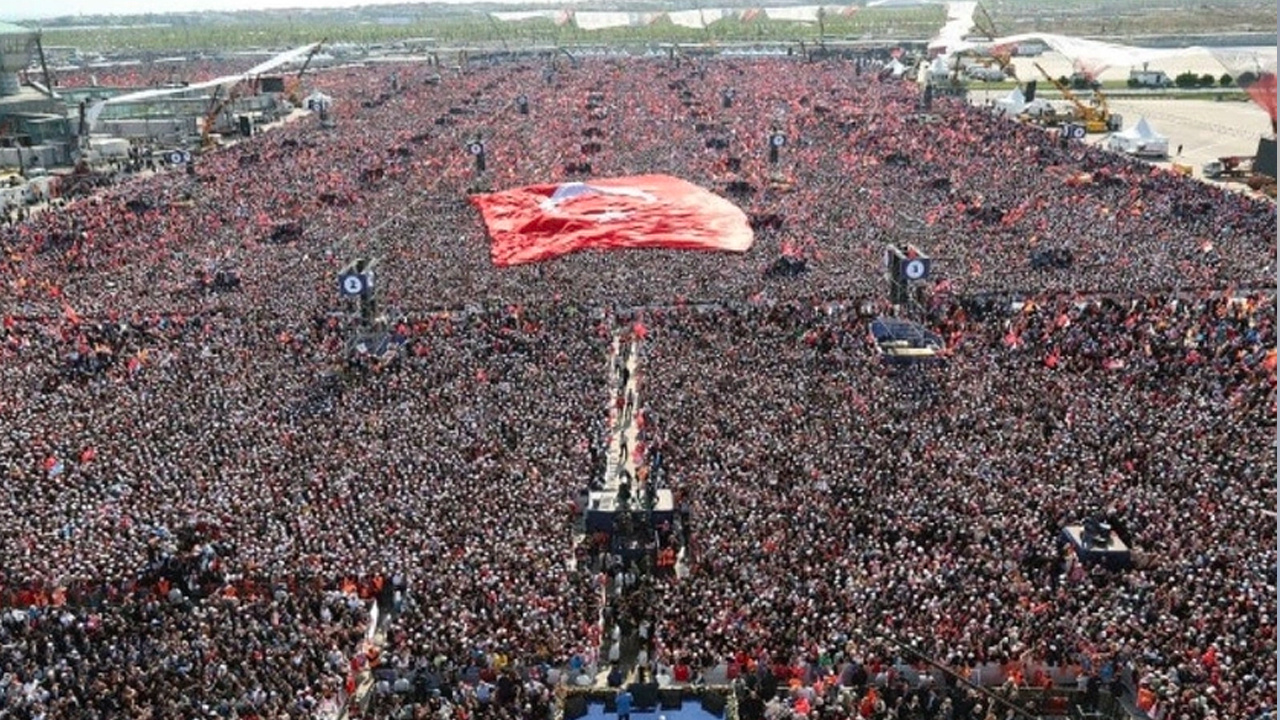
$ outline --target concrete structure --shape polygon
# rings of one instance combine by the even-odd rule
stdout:
[[[0,22],[0,167],[29,168],[35,166],[47,167],[70,162],[69,141],[71,130],[63,102],[47,93],[19,83],[19,73],[28,67],[36,51],[38,34],[35,30]]]
[[[14,96],[19,93],[18,73],[27,67],[36,49],[37,32],[21,26],[0,22],[0,97]]]
[[[113,137],[179,143],[192,141],[199,137],[199,132],[197,118],[192,115],[186,116],[168,116],[133,118],[114,118],[99,120],[97,131]]]

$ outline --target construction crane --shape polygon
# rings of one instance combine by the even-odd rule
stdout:
[[[42,42],[42,30],[36,34],[35,41],[44,84],[44,91],[52,98],[60,98],[55,89],[55,83],[47,64]]]
[[[1074,119],[1082,124],[1088,133],[1104,133],[1119,130],[1120,116],[1111,114],[1104,101],[1100,104],[1095,103],[1091,104],[1083,102],[1073,93],[1068,85],[1053,77],[1038,63],[1033,63],[1036,69],[1061,93],[1062,97],[1074,106],[1077,114]]]
[[[990,50],[990,56],[996,63],[1005,76],[1016,79],[1016,69],[1011,61],[1012,51],[1005,47],[1001,47],[994,44],[998,35],[995,24],[985,7],[979,2],[976,7],[982,19],[980,23],[975,16],[975,27],[993,44]]]
[[[1105,121],[1107,128],[1106,132],[1110,132],[1119,131],[1122,126],[1122,116],[1111,111],[1106,96],[1102,93],[1100,83],[1096,82],[1093,85],[1093,100]]]
[[[290,86],[287,90],[286,95],[290,102],[297,106],[301,105],[301,84],[302,76],[308,68],[313,58],[327,41],[327,38],[322,38],[307,54],[299,70],[290,82]]]
[[[239,94],[237,84],[228,91],[224,97],[222,93],[223,85],[218,85],[215,89],[205,115],[201,129],[201,147],[207,149],[214,144],[212,137],[212,129],[219,116],[227,106],[235,101]]]

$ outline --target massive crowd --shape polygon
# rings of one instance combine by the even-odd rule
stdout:
[[[553,683],[594,666],[599,579],[574,557],[571,503],[601,468],[611,334],[640,318],[650,330],[643,347],[645,442],[693,510],[691,574],[659,584],[654,669],[776,666],[807,682],[835,673],[895,640],[959,668],[1019,659],[1136,676],[1141,701],[1165,717],[1251,718],[1274,706],[1274,453],[1274,206],[1201,184],[942,99],[921,113],[919,90],[840,63],[791,60],[589,60],[553,62],[447,69],[414,66],[338,69],[312,78],[336,102],[333,129],[307,118],[197,159],[193,172],[140,177],[1,230],[0,454],[7,481],[0,496],[1,706],[14,717],[304,717],[342,702],[351,689],[372,588],[398,574],[409,590],[379,665],[413,674],[412,687],[387,677],[373,715],[427,717],[453,706],[472,716],[543,717]],[[732,196],[760,226],[755,248],[745,254],[583,253],[540,265],[495,269],[467,191],[581,177],[585,163],[596,177],[666,171]],[[883,295],[882,244],[912,241],[936,257],[929,321],[948,341],[947,364],[920,372],[884,372],[865,340],[865,308]],[[350,309],[337,294],[336,271],[356,256],[378,256],[382,307],[404,349],[399,360],[355,370],[344,363]],[[1058,530],[1089,512],[1109,515],[1150,558],[1147,568],[1118,572],[1081,568],[1058,554]],[[784,251],[807,260],[805,275],[771,280],[762,272]],[[462,145],[479,135],[487,142],[488,171],[478,177]],[[763,145],[772,129],[790,138],[774,166]],[[1072,262],[1045,269],[1032,260],[1046,250]]]

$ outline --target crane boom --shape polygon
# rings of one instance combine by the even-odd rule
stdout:
[[[1072,103],[1083,115],[1087,114],[1090,110],[1070,89],[1068,86],[1052,76],[1037,62],[1032,64],[1043,76],[1049,82],[1062,94],[1063,98]]]
[[[307,69],[313,58],[327,40],[327,38],[322,38],[322,40],[318,43],[308,52],[302,65],[298,72],[296,77],[300,79]]]
[[[1016,73],[1013,69],[1011,62],[1012,52],[1005,50],[1000,46],[995,44],[998,36],[996,25],[983,4],[979,2],[976,7],[983,21],[979,23],[975,17],[975,27],[993,44],[989,52],[990,57],[994,59],[1002,72],[1011,77],[1015,77]]]
[[[1076,109],[1079,115],[1078,119],[1083,123],[1087,132],[1106,132],[1119,129],[1121,117],[1110,112],[1104,96],[1099,92],[1095,90],[1095,104],[1087,104],[1082,101],[1073,93],[1068,85],[1054,78],[1038,63],[1032,63],[1040,72]]]

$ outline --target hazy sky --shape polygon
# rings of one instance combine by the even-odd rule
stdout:
[[[208,10],[226,11],[231,10],[304,7],[339,7],[419,1],[415,0],[385,0],[381,3],[368,0],[39,0],[23,2],[19,0],[0,0],[0,20],[24,20],[80,14],[135,14],[153,12],[184,12]],[[512,0],[420,0],[422,4],[451,4],[459,2],[495,2]],[[571,4],[572,0],[521,0],[521,4]]]

